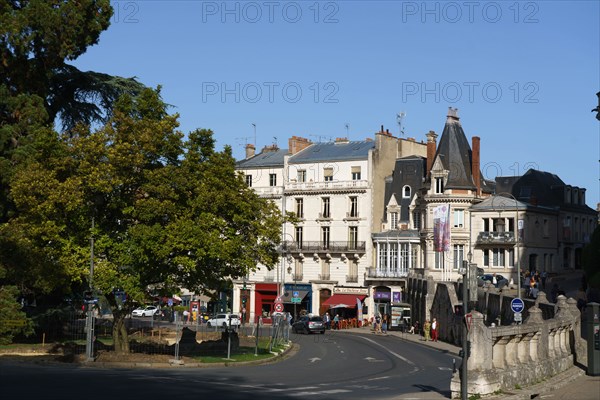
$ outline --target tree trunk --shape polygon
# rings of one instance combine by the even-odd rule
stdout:
[[[113,312],[113,326],[112,333],[114,345],[114,349],[116,353],[121,354],[128,354],[130,351],[129,345],[128,334],[127,329],[125,325],[125,320],[126,314],[122,312]]]

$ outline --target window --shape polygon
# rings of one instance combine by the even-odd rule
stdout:
[[[298,170],[297,173],[297,181],[300,182],[306,182],[306,170]]]
[[[434,251],[435,257],[435,269],[442,269],[442,252]]]
[[[444,184],[443,179],[442,177],[438,177],[436,178],[435,179],[435,193],[438,194],[442,194],[444,191]]]
[[[504,258],[504,249],[495,248],[493,249],[492,250],[492,255],[493,259],[492,262],[492,266],[497,267],[504,267],[505,263]]]
[[[245,179],[246,183],[249,187],[252,187],[252,175],[245,175]]]
[[[329,181],[333,181],[333,168],[331,167],[326,167],[328,168],[324,168],[324,179],[326,182]]]
[[[303,198],[296,198],[296,216],[299,218],[304,218],[303,205]]]
[[[322,200],[322,217],[325,218],[330,218],[330,198],[328,197],[323,197]]]
[[[404,198],[410,198],[411,194],[411,190],[410,186],[406,185],[408,186],[404,186],[402,194],[403,199]]]
[[[421,213],[418,211],[414,211],[413,214],[413,228],[417,230],[420,230],[421,228]]]
[[[508,266],[512,267],[515,265],[514,250],[512,249],[507,249],[507,256]]]
[[[399,255],[400,266],[401,270],[405,271],[408,269],[409,253],[409,246],[411,246],[407,243],[402,243],[404,244],[400,244],[400,257]]]
[[[358,227],[354,226],[350,226],[352,227],[349,227],[349,249],[354,250],[356,250],[358,245]]]
[[[396,212],[391,212],[390,215],[390,229],[392,230],[396,230],[398,226],[398,213]]]
[[[322,243],[323,249],[329,249],[330,239],[330,227],[322,227]]]
[[[302,249],[303,237],[303,227],[299,227],[299,226],[295,228],[295,238],[296,244],[298,249]]]
[[[460,268],[462,266],[462,262],[464,259],[464,245],[454,245],[453,248],[454,257],[453,267],[455,270]]]
[[[464,227],[464,210],[462,209],[455,209],[454,212],[454,227],[456,227],[460,228]]]
[[[387,243],[380,243],[378,247],[379,249],[379,270],[383,270],[387,269],[387,247],[388,247]]]
[[[353,196],[351,197],[350,198],[350,211],[349,216],[352,217],[358,217],[358,197]]]
[[[489,250],[485,249],[484,251],[483,249],[483,265],[489,267]]]
[[[390,261],[389,270],[395,272],[398,270],[398,247],[396,243],[391,243],[389,244],[390,250]]]
[[[361,167],[359,166],[354,166],[352,167],[351,168],[352,180],[360,180],[361,178]]]
[[[272,173],[270,174],[269,175],[269,179],[270,185],[271,187],[276,186],[277,186],[277,175],[273,173]]]

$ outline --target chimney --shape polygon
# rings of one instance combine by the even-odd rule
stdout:
[[[436,139],[438,135],[434,131],[430,131],[426,134],[427,140],[427,155],[426,176],[429,176],[433,163],[436,151]]]
[[[455,122],[459,122],[458,112],[458,108],[454,108],[450,107],[449,108],[447,116],[447,120],[446,123]]]
[[[262,150],[262,154],[263,153],[275,152],[279,150],[278,146],[275,144],[271,144],[273,145],[269,145],[265,146]]]
[[[309,140],[305,138],[296,136],[292,136],[288,141],[289,152],[292,156],[293,155],[304,149],[312,144],[313,143]]]
[[[480,137],[476,136],[472,136],[472,176],[475,184],[476,190],[476,196],[481,196],[481,189],[480,166]]]
[[[247,143],[245,147],[245,154],[247,160],[255,155],[255,145],[250,143]]]

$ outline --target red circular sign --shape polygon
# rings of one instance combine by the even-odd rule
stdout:
[[[283,304],[281,303],[276,303],[274,308],[275,308],[276,313],[277,312],[282,312],[283,310]]]

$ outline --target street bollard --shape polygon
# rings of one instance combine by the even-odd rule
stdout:
[[[587,342],[588,356],[587,375],[592,376],[600,376],[600,304],[593,302],[586,304],[586,326]]]

